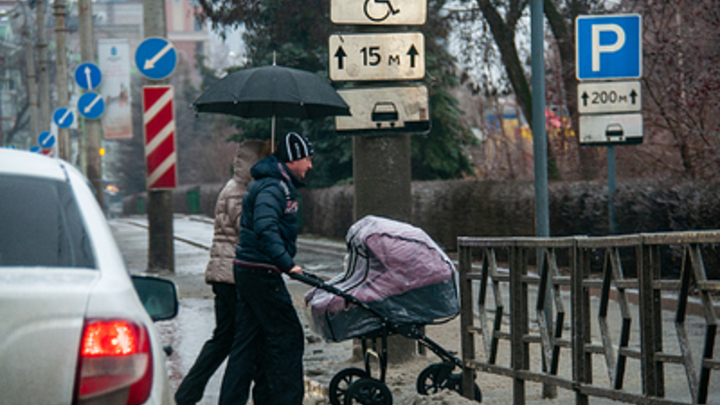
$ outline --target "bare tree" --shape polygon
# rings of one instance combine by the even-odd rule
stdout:
[[[634,6],[643,16],[644,33],[643,106],[645,125],[645,141],[638,155],[646,169],[693,179],[714,178],[720,168],[720,47],[720,11],[715,0],[656,1],[640,0]]]
[[[529,0],[472,0],[473,6],[455,14],[461,30],[469,24],[476,30],[492,34],[493,42],[487,41],[487,36],[478,35],[464,48],[467,52],[465,60],[471,64],[478,64],[478,56],[482,62],[494,62],[495,50],[499,53],[499,59],[505,71],[505,77],[520,106],[527,121],[532,123],[532,97],[528,80],[530,60],[528,41],[522,42],[530,36],[525,20],[528,15]],[[544,0],[544,12],[552,36],[547,38],[554,41],[558,65],[556,72],[561,81],[547,88],[555,89],[572,120],[572,128],[578,128],[577,119],[574,38],[574,20],[579,14],[600,14],[605,12],[605,2],[597,0]],[[577,155],[574,160],[580,167],[580,178],[589,179],[596,176],[596,149],[578,146],[573,148]],[[485,82],[489,75],[482,75],[475,79],[475,84],[486,89],[486,94],[493,94],[503,89],[504,85]],[[470,39],[468,35],[461,35],[461,39]],[[577,169],[568,172],[577,173]],[[549,147],[549,154],[554,151]]]

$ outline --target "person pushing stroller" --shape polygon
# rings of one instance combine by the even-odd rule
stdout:
[[[239,239],[234,266],[237,296],[235,336],[222,385],[219,404],[244,404],[248,401],[250,381],[254,379],[261,389],[253,391],[253,401],[257,404],[302,405],[304,390],[302,357],[304,349],[304,332],[281,274],[302,273],[302,268],[294,263],[297,236],[296,219],[298,209],[297,188],[302,187],[306,173],[312,168],[313,149],[309,139],[295,132],[290,132],[282,138],[275,153],[261,160],[251,168],[252,180],[243,199]]]

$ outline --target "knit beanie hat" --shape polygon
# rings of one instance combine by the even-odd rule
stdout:
[[[277,151],[275,152],[278,159],[283,162],[290,162],[302,159],[313,155],[313,149],[312,144],[306,137],[295,132],[289,132],[279,143]]]

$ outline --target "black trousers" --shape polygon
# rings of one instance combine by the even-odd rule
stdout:
[[[212,337],[205,343],[195,362],[181,383],[175,395],[177,405],[195,404],[201,400],[206,386],[209,380],[229,354],[232,347],[235,331],[235,315],[237,299],[236,285],[224,283],[212,283],[212,289],[215,296],[214,305],[216,324]]]
[[[280,274],[273,270],[257,269],[235,265],[235,277],[238,296],[236,311],[235,336],[222,385],[219,405],[242,405],[247,402],[249,381],[254,379],[260,388],[253,391],[253,402],[257,405],[302,405],[304,387],[302,359],[304,348],[304,334],[290,295]]]

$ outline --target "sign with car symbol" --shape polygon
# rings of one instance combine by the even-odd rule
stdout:
[[[642,17],[638,14],[581,16],[576,17],[576,75],[580,82],[577,88],[577,98],[579,117],[580,144],[601,146],[642,143],[643,135],[641,86],[640,81],[618,81],[622,79],[636,79],[642,77]]]
[[[580,143],[587,145],[609,145],[638,144],[642,143],[643,135],[643,123],[642,114],[605,114],[601,115],[581,115],[579,119],[580,137]]]
[[[419,80],[425,76],[425,54],[424,37],[422,33],[405,33],[377,34],[363,34],[331,35],[329,40],[330,72],[330,80],[335,81],[372,81],[395,80]]]
[[[338,24],[381,25],[421,25],[426,22],[427,14],[427,0],[331,0],[330,5],[330,18],[333,23]]]
[[[430,118],[428,92],[426,86],[366,88],[345,89],[337,91],[350,107],[351,116],[335,116],[335,130],[347,134],[407,133],[423,133],[430,130]]]

